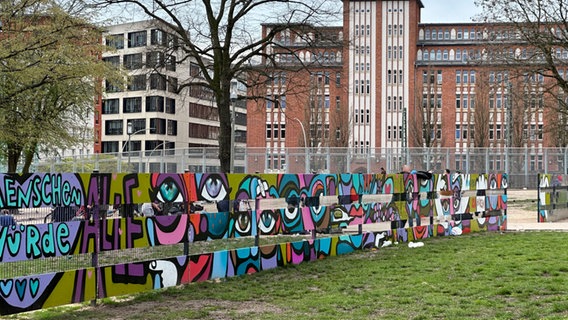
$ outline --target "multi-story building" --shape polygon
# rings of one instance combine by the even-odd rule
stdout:
[[[188,84],[202,81],[201,72],[197,64],[183,56],[175,36],[164,26],[155,21],[140,21],[136,22],[109,26],[103,34],[103,41],[111,50],[104,52],[103,59],[126,70],[129,79],[124,79],[124,85],[105,79],[104,84],[105,91],[96,106],[95,119],[95,138],[94,151],[98,153],[117,153],[124,152],[132,161],[133,169],[139,171],[155,171],[180,172],[185,170],[202,171],[204,165],[201,159],[195,164],[187,153],[190,148],[218,147],[219,123],[218,113],[211,91],[202,86]],[[242,104],[236,103],[235,122],[235,146],[240,147],[245,146],[246,118],[246,110]],[[213,158],[206,166],[207,170],[213,171],[220,166]],[[161,167],[164,153],[170,156],[165,168]],[[185,161],[178,161],[177,156],[184,157]],[[184,162],[184,168],[178,167]]]
[[[249,124],[248,147],[267,148],[267,158],[257,169],[281,169],[282,155],[275,164],[276,150],[285,147],[300,147],[305,145],[299,137],[307,134],[310,142],[319,130],[325,132],[323,137],[336,137],[328,132],[336,130],[346,136],[343,143],[330,143],[336,139],[323,140],[323,147],[341,146],[348,147],[355,162],[361,157],[376,159],[377,167],[384,165],[380,157],[389,150],[404,150],[410,148],[455,148],[457,156],[452,155],[451,166],[458,170],[463,169],[466,157],[471,156],[473,148],[493,148],[524,147],[528,149],[531,170],[542,170],[544,160],[539,150],[553,145],[553,138],[545,129],[548,117],[543,105],[554,102],[546,97],[544,77],[522,71],[522,62],[512,67],[488,56],[498,50],[489,47],[492,40],[501,40],[500,44],[507,43],[507,55],[526,55],[527,49],[506,26],[477,23],[420,23],[420,14],[423,4],[420,0],[374,1],[357,1],[343,0],[343,27],[312,27],[305,31],[297,27],[281,32],[280,41],[271,49],[286,52],[284,62],[277,68],[295,63],[299,71],[286,70],[286,77],[265,86],[267,98],[265,102],[249,101]],[[325,106],[335,105],[338,109],[326,109],[318,116],[311,105],[314,94],[294,94],[296,86],[311,87],[297,79],[318,79],[322,75],[322,88],[315,91],[316,102],[321,95]],[[333,50],[326,53],[325,41],[301,42],[302,37],[317,39],[314,35],[323,33],[333,29],[339,41],[333,42]],[[483,166],[495,171],[504,171],[505,155],[496,154]],[[275,110],[272,101],[275,93],[286,98],[286,108]],[[428,168],[442,169],[447,161],[431,159]],[[318,118],[325,119],[332,113],[340,116],[339,121],[316,122]],[[293,120],[298,120],[311,129],[303,134]],[[305,61],[316,61],[323,56],[322,63],[306,65]],[[283,120],[286,124],[286,134],[282,134]],[[321,144],[307,143],[308,147],[317,147]],[[263,25],[264,32],[271,25]]]

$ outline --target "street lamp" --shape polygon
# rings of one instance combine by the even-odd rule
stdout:
[[[231,104],[231,131],[230,148],[231,152],[230,161],[230,173],[234,173],[235,143],[235,124],[236,120],[235,107],[236,102],[238,98],[237,89],[237,81],[232,79],[231,84],[230,100]]]
[[[292,118],[300,124],[302,131],[303,138],[304,142],[305,154],[305,173],[309,173],[308,151],[308,149],[305,130],[303,123],[297,118]]]
[[[141,132],[144,132],[148,130],[153,130],[156,128],[146,128],[138,130],[134,132],[133,131],[133,127],[132,122],[129,121],[127,124],[127,133],[128,137],[127,144],[124,145],[121,152],[122,154],[124,151],[126,146],[128,145],[129,150],[128,151],[128,167],[130,170],[131,156],[131,136],[137,134]]]

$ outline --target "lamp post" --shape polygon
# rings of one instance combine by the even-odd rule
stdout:
[[[236,80],[231,81],[231,90],[230,94],[231,110],[231,130],[230,149],[231,153],[230,162],[230,173],[234,173],[234,168],[235,148],[235,124],[236,118],[235,109],[235,105],[238,98],[237,91],[237,87],[236,89],[237,84]]]
[[[128,145],[128,167],[130,170],[131,156],[131,136],[137,134],[141,132],[144,132],[148,130],[152,130],[156,128],[146,128],[138,130],[134,132],[133,131],[133,127],[132,122],[128,122],[127,125],[127,133],[128,137],[127,144],[124,145],[121,153],[123,153],[127,145]]]
[[[309,173],[308,149],[306,135],[304,126],[302,122],[297,118],[292,118],[300,124],[302,131],[303,138],[304,142],[305,154],[305,173]]]

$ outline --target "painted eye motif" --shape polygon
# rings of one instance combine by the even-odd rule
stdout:
[[[259,228],[263,234],[267,234],[271,233],[274,229],[276,225],[276,219],[273,217],[272,212],[266,210],[261,213],[260,218]]]
[[[204,199],[211,202],[220,201],[225,199],[227,195],[227,191],[221,179],[216,177],[208,177],[205,182],[204,187],[201,194]]]
[[[160,185],[159,190],[156,196],[159,201],[166,203],[179,202],[183,202],[183,197],[181,193],[179,188],[174,180],[170,178],[164,180],[164,182]]]
[[[246,234],[251,231],[251,226],[250,219],[248,215],[248,211],[247,213],[241,213],[236,217],[235,222],[235,228],[238,233],[242,234]]]

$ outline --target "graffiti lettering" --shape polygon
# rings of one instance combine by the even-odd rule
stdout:
[[[68,254],[71,247],[69,241],[67,240],[70,234],[68,226],[64,223],[59,224],[47,224],[47,230],[42,234],[38,228],[33,225],[28,227],[26,235],[27,239],[26,254],[28,258],[37,258],[42,256],[47,257],[55,256],[56,252],[56,244],[58,250],[64,255]],[[57,227],[54,233],[54,226],[58,226]]]
[[[37,207],[42,204],[49,205],[63,206],[80,205],[83,192],[72,184],[71,182],[63,179],[62,175],[58,174],[46,174],[42,175],[37,175],[28,180],[25,184],[21,184],[13,178],[9,176],[4,176],[3,193],[0,189],[0,207]]]

